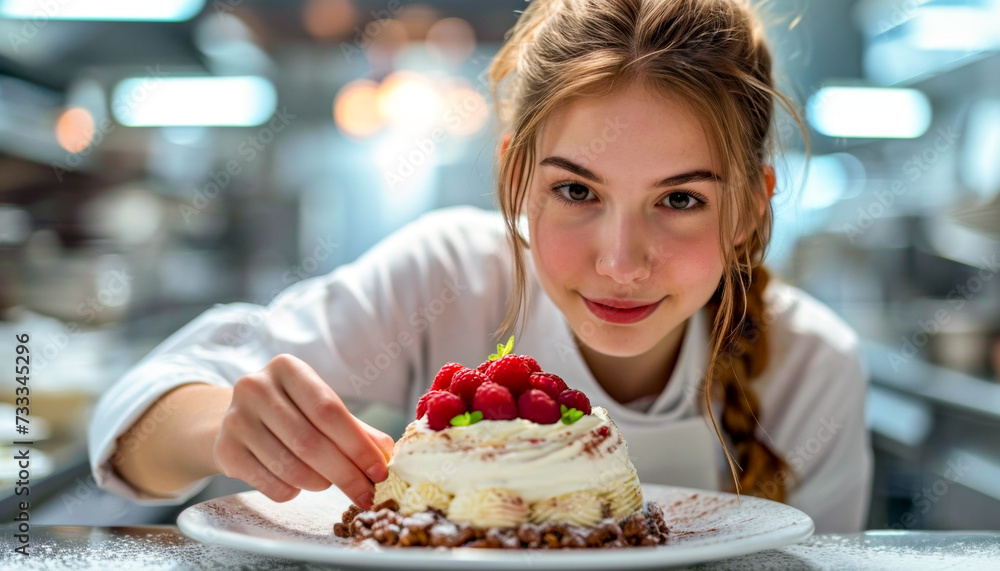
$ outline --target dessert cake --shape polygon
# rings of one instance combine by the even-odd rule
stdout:
[[[543,371],[532,357],[510,353],[514,338],[474,370],[453,362],[442,366],[429,391],[419,399],[415,418],[395,445],[387,479],[376,484],[372,510],[351,505],[333,531],[340,537],[375,540],[384,545],[516,548],[617,547],[664,544],[669,534],[660,507],[653,502],[644,502],[637,474],[628,456],[627,443],[603,407],[593,407],[581,391],[570,389],[560,377]]]

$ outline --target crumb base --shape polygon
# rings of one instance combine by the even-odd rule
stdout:
[[[644,512],[631,515],[618,521],[607,517],[594,527],[585,527],[567,524],[545,524],[525,523],[512,528],[480,527],[448,520],[442,511],[431,508],[427,511],[406,516],[398,512],[399,507],[396,501],[388,500],[365,511],[353,504],[343,513],[342,520],[334,525],[334,535],[343,538],[353,538],[360,541],[372,539],[383,545],[400,546],[498,548],[519,549],[525,548],[548,549],[571,548],[622,548],[634,546],[654,546],[666,543],[669,537],[669,530],[664,521],[662,509],[656,502],[646,502]]]

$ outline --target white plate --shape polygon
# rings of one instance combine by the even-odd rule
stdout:
[[[809,538],[815,529],[811,518],[795,508],[768,500],[719,492],[644,484],[644,499],[660,502],[672,536],[668,544],[655,547],[608,549],[511,550],[474,548],[413,548],[358,546],[333,535],[333,527],[351,501],[335,487],[323,492],[303,491],[294,499],[284,503],[273,502],[258,491],[249,491],[203,502],[185,509],[178,517],[177,524],[182,532],[199,541],[273,556],[371,568],[456,569],[523,569],[527,564],[533,569],[621,569],[685,565],[731,557],[793,544]]]

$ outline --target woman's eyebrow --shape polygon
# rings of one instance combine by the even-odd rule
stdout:
[[[717,182],[722,179],[713,172],[708,170],[697,170],[665,178],[654,184],[653,188],[670,187],[696,182],[710,181]],[[538,166],[554,166],[571,172],[581,177],[600,184],[606,184],[603,178],[597,175],[588,169],[565,158],[556,156],[550,156],[540,161]]]

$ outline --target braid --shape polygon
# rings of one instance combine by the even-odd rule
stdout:
[[[737,481],[736,490],[745,490],[751,494],[782,502],[786,500],[786,489],[784,475],[788,473],[788,465],[772,448],[758,438],[757,429],[760,405],[756,392],[750,383],[766,368],[769,351],[767,337],[764,330],[764,308],[763,292],[770,279],[768,271],[761,265],[750,270],[749,285],[745,292],[733,287],[733,303],[726,304],[720,288],[707,305],[712,319],[718,327],[720,320],[730,326],[722,328],[717,345],[726,348],[715,355],[713,373],[707,382],[718,381],[714,396],[724,403],[721,422],[735,449],[737,462],[742,469]],[[741,323],[719,311],[722,307],[741,308],[745,305],[746,311]],[[726,346],[722,343],[727,339],[732,339]]]

